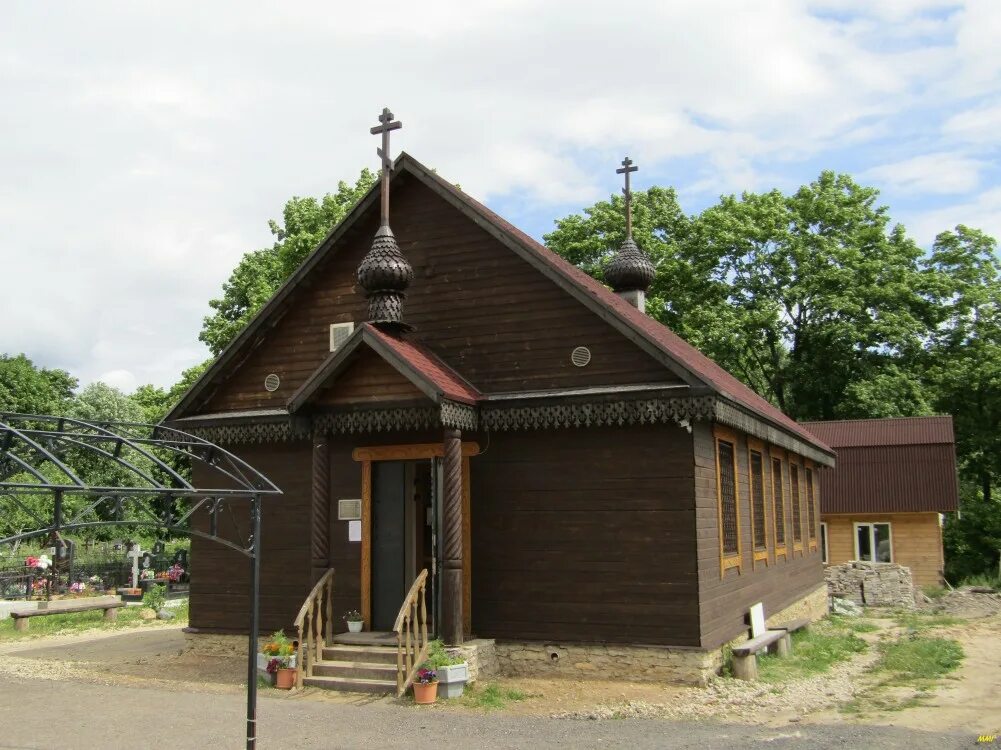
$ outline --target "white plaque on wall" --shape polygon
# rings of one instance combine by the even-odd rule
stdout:
[[[361,520],[352,520],[348,522],[348,542],[360,542],[362,538]]]

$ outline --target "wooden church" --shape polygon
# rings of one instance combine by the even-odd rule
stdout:
[[[264,629],[291,628],[318,581],[327,580],[327,635],[341,631],[343,611],[359,609],[369,634],[391,633],[420,576],[427,631],[454,645],[475,637],[552,662],[559,649],[576,648],[585,655],[614,644],[641,654],[717,656],[722,645],[747,633],[747,609],[761,601],[768,616],[822,614],[827,604],[818,544],[820,468],[834,464],[830,448],[646,313],[644,296],[656,269],[630,236],[606,269],[607,287],[572,266],[405,153],[389,161],[388,132],[399,126],[385,110],[374,132],[382,133],[383,178],[317,248],[188,392],[165,421],[224,444],[276,482],[285,494],[264,505],[261,614]],[[190,626],[197,632],[246,632],[246,562],[225,547],[193,540]]]

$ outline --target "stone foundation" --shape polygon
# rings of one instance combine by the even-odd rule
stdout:
[[[722,666],[721,650],[707,651],[701,649],[599,644],[547,644],[535,642],[496,643],[496,653],[501,675],[510,676],[525,676],[547,678],[557,677],[686,683],[704,686]]]
[[[798,619],[807,619],[812,622],[821,619],[829,612],[829,597],[827,585],[821,584],[816,589],[787,607],[774,614],[766,613],[766,627],[774,627]]]
[[[828,566],[824,571],[830,596],[846,599],[860,605],[870,606],[901,607],[911,609],[915,607],[915,594],[910,569],[894,563],[879,563],[854,561],[842,564]]]
[[[447,647],[446,650],[450,655],[462,658],[467,662],[469,677],[468,682],[472,683],[479,679],[487,679],[497,676],[499,672],[498,658],[495,641],[491,639],[472,639],[464,642],[462,646],[456,647]]]

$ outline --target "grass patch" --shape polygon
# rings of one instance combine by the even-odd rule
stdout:
[[[895,640],[885,639],[879,644],[880,657],[873,669],[873,674],[883,676],[849,702],[839,707],[842,712],[861,716],[866,714],[893,712],[923,705],[938,681],[957,668],[961,664],[964,654],[959,643],[951,639],[913,634]]]
[[[960,585],[967,586],[986,587],[1001,590],[1001,574],[977,574],[963,579]]]
[[[103,610],[49,615],[30,618],[29,629],[25,632],[19,632],[14,629],[14,619],[9,617],[0,618],[0,642],[76,633],[94,629],[106,631],[140,627],[154,627],[165,622],[156,620],[146,621],[140,618],[140,607],[123,607],[118,610],[117,621],[107,623],[103,618]],[[175,613],[175,618],[168,622],[172,625],[186,625],[188,620],[188,601],[181,605],[167,609]]]
[[[936,637],[913,636],[880,643],[881,657],[876,666],[876,670],[893,672],[897,682],[940,677],[956,669],[965,657],[962,648],[955,640]]]
[[[940,627],[962,624],[966,621],[962,619],[947,615],[925,613],[914,611],[896,611],[893,616],[894,621],[901,627],[913,632],[918,633]]]
[[[772,654],[759,655],[758,661],[759,679],[766,682],[776,683],[826,672],[834,665],[868,649],[868,644],[856,634],[876,629],[872,623],[855,622],[848,618],[836,618],[830,617],[792,635],[793,650],[790,655],[783,657]]]
[[[523,700],[531,696],[519,690],[501,687],[498,683],[491,682],[482,687],[477,683],[467,684],[462,697],[458,702],[462,706],[487,710],[503,709],[509,702]]]
[[[922,591],[925,596],[932,600],[936,600],[942,598],[949,590],[943,586],[931,585],[923,587]]]

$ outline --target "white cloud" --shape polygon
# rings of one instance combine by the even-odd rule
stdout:
[[[677,176],[676,183],[703,194],[761,188],[784,170],[840,148],[860,149],[897,131],[902,113],[952,106],[957,115],[944,126],[945,138],[989,142],[993,111],[968,100],[997,90],[998,59],[994,47],[1001,3],[971,1],[955,12],[947,2],[761,0],[756,3],[629,1],[614,6],[590,1],[387,2],[333,6],[315,1],[273,5],[178,2],[168,6],[121,2],[115,6],[22,4],[6,10],[0,34],[0,225],[0,258],[6,274],[0,351],[25,351],[47,365],[67,367],[86,381],[118,370],[165,386],[208,353],[195,340],[208,303],[242,253],[272,242],[266,225],[290,195],[319,194],[377,161],[368,128],[386,103],[406,125],[393,141],[482,199],[510,196],[537,207],[587,203],[616,189],[611,169],[626,152],[642,164],[644,177],[661,170]],[[928,140],[898,155],[887,180],[911,191],[964,190],[976,184],[977,165],[962,152]],[[681,159],[697,165],[686,175],[671,169]],[[940,161],[922,165],[915,154],[932,154]]]
[[[909,232],[920,243],[925,246],[930,246],[937,234],[943,231],[950,230],[960,224],[983,230],[987,234],[996,238],[1001,238],[1001,187],[995,187],[975,196],[970,200],[902,217]]]
[[[965,110],[948,118],[944,124],[943,131],[946,135],[957,139],[966,142],[997,147],[1001,141],[1001,102],[993,102]]]
[[[979,173],[984,165],[976,159],[948,152],[921,155],[871,168],[861,173],[860,177],[866,180],[875,180],[884,185],[896,188],[904,192],[937,193],[945,194],[964,193],[976,188],[979,183]]]

